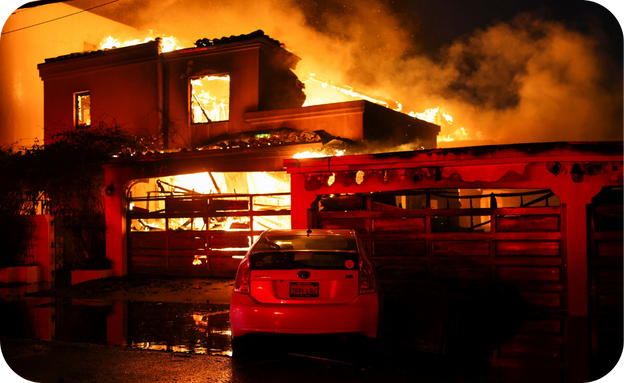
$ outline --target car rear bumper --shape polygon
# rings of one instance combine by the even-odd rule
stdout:
[[[376,337],[379,311],[379,303],[377,294],[358,295],[355,299],[346,304],[320,304],[316,305],[284,304],[266,304],[260,303],[247,294],[233,293],[230,308],[230,318],[233,337],[239,337],[246,334],[253,333],[315,334],[348,333],[358,333],[372,338]]]

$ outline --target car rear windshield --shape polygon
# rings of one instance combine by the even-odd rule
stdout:
[[[357,245],[354,237],[338,236],[323,236],[319,235],[311,236],[272,236],[268,235],[262,237],[255,245],[253,251],[266,250],[330,250],[357,251]]]
[[[299,269],[320,269],[343,270],[358,270],[358,254],[347,252],[316,252],[276,251],[274,252],[266,252],[251,254],[250,258],[251,262],[251,270],[276,270]]]

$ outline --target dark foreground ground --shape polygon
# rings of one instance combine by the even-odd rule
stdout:
[[[432,371],[432,365],[426,365],[425,360],[415,360],[407,367],[389,366],[367,367],[355,364],[284,354],[241,359],[225,357],[143,350],[123,347],[50,341],[0,339],[3,353],[9,366],[23,378],[36,382],[131,382],[142,383],[165,382],[326,382],[438,382],[481,381],[475,377],[466,379],[450,371]],[[1,380],[9,382],[15,380]]]
[[[137,332],[148,335],[151,331],[173,337],[185,337],[184,330],[175,331],[186,324],[168,316],[179,315],[188,319],[197,308],[216,310],[225,329],[229,329],[227,314],[233,280],[214,278],[115,277],[87,282],[72,286],[53,288],[40,285],[40,291],[33,292],[33,286],[0,286],[0,310],[5,312],[0,320],[0,345],[7,364],[17,375],[34,382],[241,382],[350,382],[420,381],[433,382],[483,380],[474,370],[440,355],[420,351],[400,339],[390,339],[373,347],[359,339],[329,338],[261,338],[257,340],[258,354],[243,358],[231,357],[229,340],[216,342],[223,356],[190,352],[158,351],[137,347],[135,343],[118,345],[101,344],[81,333],[88,331],[97,334],[97,329],[84,328],[91,322],[102,321],[97,311],[106,310],[89,302],[124,302],[125,306],[131,308],[127,325],[131,334],[126,338],[137,337]],[[55,340],[20,338],[20,316],[9,316],[11,309],[29,300],[36,300],[35,308],[49,305],[55,307]],[[61,335],[71,332],[73,325],[76,329],[78,342],[61,340]],[[62,324],[60,316],[71,312],[70,321]],[[11,382],[10,373],[2,377],[1,382]],[[92,315],[84,321],[72,316],[79,315]],[[70,312],[66,307],[79,307],[78,311]],[[160,318],[146,317],[155,311]],[[138,316],[133,312],[140,310],[147,312]]]
[[[565,354],[552,354],[552,350],[567,350],[565,334],[546,337],[547,342],[532,345],[526,355],[527,335],[518,332],[521,324],[520,313],[509,309],[513,306],[513,294],[488,294],[461,286],[460,293],[449,294],[449,290],[429,291],[423,295],[410,294],[386,301],[383,341],[372,345],[361,340],[348,338],[270,337],[256,339],[257,354],[245,358],[231,357],[228,316],[232,279],[204,278],[164,278],[134,276],[109,278],[66,287],[52,288],[48,286],[0,286],[0,344],[4,358],[10,368],[0,369],[0,383],[26,380],[37,382],[252,382],[525,382],[561,383],[580,381],[569,375],[576,367],[570,365]],[[52,340],[25,335],[23,319],[46,310],[54,328]],[[500,357],[498,344],[510,339],[517,355],[514,359]],[[110,319],[120,306],[123,314],[115,327]],[[121,344],[110,343],[111,334],[124,334]],[[617,382],[621,375],[609,374],[603,382]],[[96,328],[95,323],[101,323],[103,330]],[[156,350],[163,343],[168,347]]]

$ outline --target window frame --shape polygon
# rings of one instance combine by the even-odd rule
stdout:
[[[230,120],[229,115],[231,103],[231,77],[229,72],[219,72],[217,73],[208,73],[198,74],[193,76],[189,76],[188,87],[188,102],[189,124],[192,125],[202,125],[220,123],[228,122]],[[193,115],[193,86],[192,81],[206,77],[229,77],[228,84],[228,119],[224,120],[200,122],[194,122]]]
[[[86,129],[91,127],[91,92],[88,90],[85,91],[73,92],[73,109],[74,127],[77,129]],[[89,124],[79,124],[80,117],[79,106],[79,98],[84,96],[88,96],[89,100]]]

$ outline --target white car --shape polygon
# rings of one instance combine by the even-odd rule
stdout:
[[[377,338],[380,301],[374,270],[360,239],[353,230],[269,230],[264,232],[253,245],[239,265],[231,300],[230,315],[234,356],[239,348],[242,352],[245,335],[257,333],[308,334],[361,334],[370,338]]]

